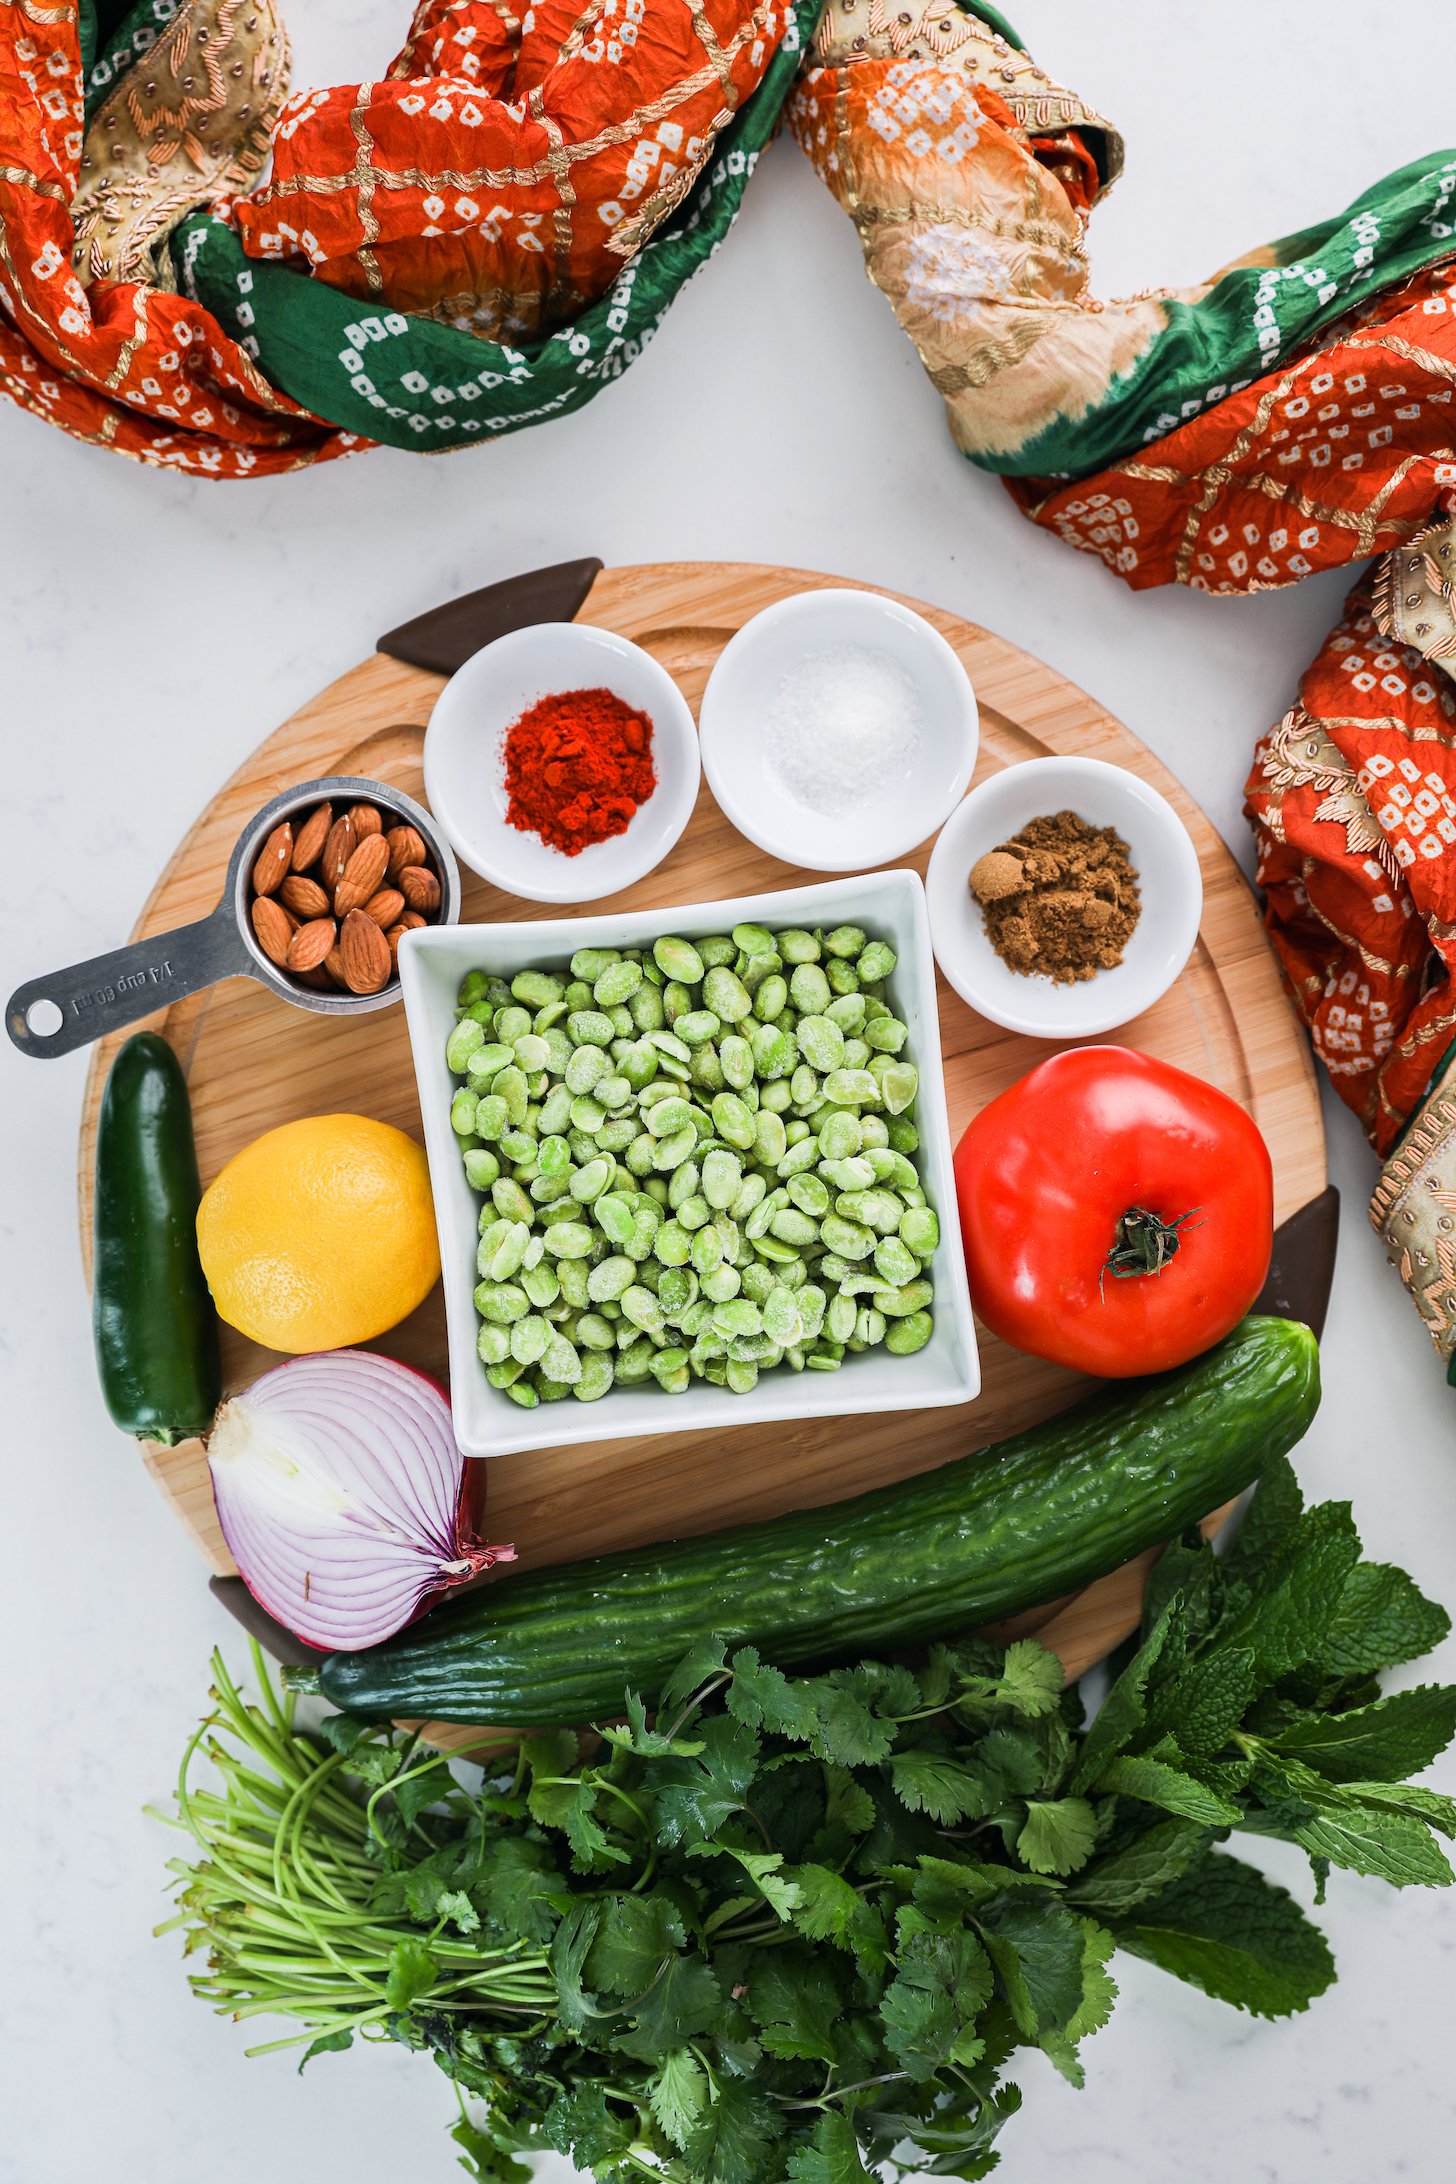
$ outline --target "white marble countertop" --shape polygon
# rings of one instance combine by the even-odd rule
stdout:
[[[216,485],[135,467],[0,406],[0,710],[7,761],[4,986],[124,938],[169,847],[255,741],[403,617],[499,575],[561,558],[786,560],[911,592],[984,621],[1085,685],[1167,759],[1248,863],[1240,793],[1254,736],[1280,713],[1342,594],[1339,575],[1245,602],[1215,603],[1172,589],[1139,597],[1017,516],[998,486],[955,457],[932,388],[860,267],[858,243],[791,143],[766,157],[740,224],[632,372],[585,412],[491,448],[431,462],[385,451],[269,483]],[[175,1940],[152,1942],[168,1840],[141,1808],[165,1797],[205,1692],[209,1648],[241,1649],[176,1522],[106,1418],[91,1372],[72,1180],[85,1055],[44,1067],[2,1054],[6,1522],[0,1528],[0,1592],[8,1625],[0,2167],[2,2184],[78,2184],[99,2176],[157,2184],[453,2176],[449,2085],[398,2050],[325,2059],[301,2082],[287,2056],[245,2063],[243,2035],[189,1998]],[[1324,1917],[1341,1983],[1301,2019],[1257,2024],[1128,1959],[1113,2023],[1088,2046],[1086,2091],[1025,2069],[1026,2112],[1003,2139],[1006,2184],[1070,2167],[1082,2184],[1435,2182],[1451,2173],[1456,1900],[1336,1875]],[[1129,173],[1094,222],[1094,264],[1103,293],[1196,277],[1252,244],[1325,215],[1449,130],[1449,84],[1439,68],[1402,67],[1397,88],[1354,0],[1235,1],[1195,14],[1131,0],[1115,10],[1044,0],[1023,23],[1044,63],[1116,118],[1130,141]],[[1367,1547],[1456,1602],[1456,1402],[1363,1217],[1374,1165],[1350,1117],[1329,1102],[1330,1158],[1346,1209],[1325,1360],[1326,1404],[1298,1459],[1314,1496],[1352,1496]],[[405,21],[399,0],[292,1],[296,83],[346,81],[383,65]],[[1417,0],[1400,25],[1408,57],[1446,23],[1438,0]],[[1267,1861],[1308,1900],[1303,1862],[1274,1848]],[[1452,1644],[1421,1676],[1456,1673]]]

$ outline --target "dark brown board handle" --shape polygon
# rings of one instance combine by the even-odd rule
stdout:
[[[603,566],[600,558],[588,557],[514,575],[433,608],[390,631],[377,641],[377,650],[410,665],[449,677],[473,654],[502,635],[544,621],[571,621],[578,614]]]

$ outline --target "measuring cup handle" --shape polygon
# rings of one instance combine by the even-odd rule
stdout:
[[[13,1043],[23,1052],[43,1059],[61,1056],[122,1028],[222,978],[250,969],[250,962],[230,909],[222,908],[199,922],[157,935],[27,982],[13,993],[6,1007],[6,1027]],[[61,1021],[48,1031],[31,1021],[32,1013],[42,1020],[59,1009]]]

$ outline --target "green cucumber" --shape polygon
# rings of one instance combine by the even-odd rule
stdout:
[[[209,1429],[220,1397],[219,1324],[200,1264],[195,1230],[200,1188],[188,1093],[180,1065],[171,1047],[155,1033],[141,1033],[126,1041],[114,1060],[103,1094],[97,1140],[93,1284],[93,1329],[98,1369],[106,1404],[115,1423],[128,1433],[168,1445]]]
[[[706,1632],[757,1645],[779,1666],[864,1655],[957,1634],[1077,1589],[1198,1520],[1249,1486],[1264,1463],[1301,1439],[1319,1402],[1318,1348],[1310,1329],[1291,1320],[1248,1319],[1221,1344],[1182,1370],[1114,1387],[1019,1436],[853,1500],[723,1532],[505,1578],[442,1606],[395,1639],[365,1653],[329,1655],[313,1685],[337,1706],[370,1717],[407,1716],[506,1726],[574,1725],[620,1717],[628,1689],[650,1698],[691,1644]]]

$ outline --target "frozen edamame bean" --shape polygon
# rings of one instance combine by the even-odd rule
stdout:
[[[872,1346],[907,1355],[926,1341],[932,1287],[924,1272],[939,1235],[912,1157],[919,1145],[912,1112],[918,1086],[906,1026],[893,1010],[894,949],[849,923],[827,934],[749,924],[697,941],[669,935],[644,948],[578,950],[567,973],[527,967],[507,981],[480,973],[466,978],[446,1057],[457,1085],[450,1110],[469,1183],[490,1195],[479,1222],[479,1352],[491,1382],[520,1403],[596,1400],[618,1381],[680,1392],[696,1377],[744,1393],[763,1369],[832,1370]]]

